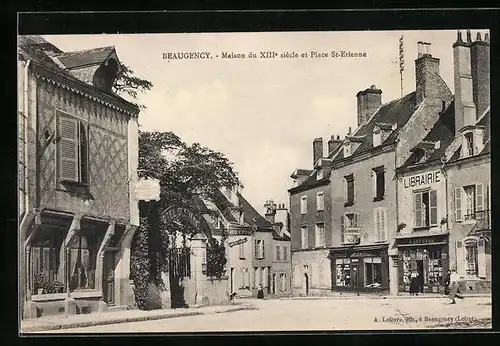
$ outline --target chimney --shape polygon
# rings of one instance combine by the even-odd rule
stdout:
[[[321,138],[315,138],[313,142],[313,167],[321,157],[322,159],[323,157],[323,139]]]
[[[416,103],[419,104],[426,98],[436,100],[438,97],[439,90],[438,85],[440,81],[439,72],[439,59],[432,56],[430,50],[431,43],[419,41],[417,44],[418,46],[418,55],[415,61],[416,96]]]
[[[276,207],[276,205],[273,200],[267,200],[264,206],[266,208],[265,217],[267,221],[273,224],[275,223]]]
[[[472,42],[470,50],[471,60],[471,72],[473,92],[473,101],[476,107],[476,119],[480,117],[488,107],[490,104],[490,44],[486,41],[487,37],[487,33],[485,36],[485,41],[481,40],[481,35],[478,31],[476,41]]]
[[[339,135],[335,140],[335,136],[333,134],[328,142],[328,155],[329,155],[333,152],[341,145],[342,141],[341,142]]]
[[[455,104],[455,131],[460,131],[464,126],[471,125],[475,125],[476,121],[476,111],[473,98],[473,84],[471,66],[471,44],[464,42],[460,31],[458,31],[457,37],[457,41],[453,44],[454,72]],[[468,31],[467,36],[469,39],[470,35],[470,31]]]
[[[356,94],[357,100],[358,126],[359,127],[367,123],[370,118],[373,114],[381,105],[381,96],[382,92],[379,88],[378,90],[374,84],[369,88],[361,91]]]

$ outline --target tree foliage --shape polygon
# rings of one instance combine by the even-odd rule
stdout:
[[[125,95],[130,97],[135,100],[137,99],[138,93],[142,93],[150,90],[153,86],[152,82],[148,80],[138,77],[134,73],[126,64],[120,63],[120,71],[117,76],[113,84],[113,90],[116,94]],[[140,108],[147,108],[144,105],[135,103]]]
[[[225,248],[223,242],[219,242],[215,240],[213,245],[209,245],[207,248],[207,270],[206,272],[207,276],[212,277],[220,278],[225,272],[225,267],[227,260],[225,252]]]

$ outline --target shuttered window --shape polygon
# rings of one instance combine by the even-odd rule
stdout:
[[[414,227],[419,228],[437,226],[438,224],[438,213],[437,194],[437,190],[428,190],[430,191],[418,192],[414,192],[413,203]]]
[[[89,167],[88,146],[89,128],[87,124],[65,113],[57,111],[58,131],[58,170],[60,180],[83,183],[89,183]]]
[[[462,221],[462,199],[462,188],[460,187],[454,189],[454,197],[455,215],[455,221]]]

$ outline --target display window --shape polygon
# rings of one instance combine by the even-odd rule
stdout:
[[[336,262],[336,286],[350,286],[351,280],[351,269],[350,264],[351,262],[349,258],[344,258],[346,259],[337,259]]]
[[[380,257],[374,257],[370,258],[363,258],[364,268],[364,287],[372,287],[374,288],[382,286],[382,262]]]

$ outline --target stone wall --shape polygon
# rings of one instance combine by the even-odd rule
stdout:
[[[198,304],[205,305],[229,305],[229,284],[228,277],[223,277],[219,279],[205,277],[198,281],[191,278],[184,278],[183,282],[184,290],[184,297],[187,304],[190,305]]]

